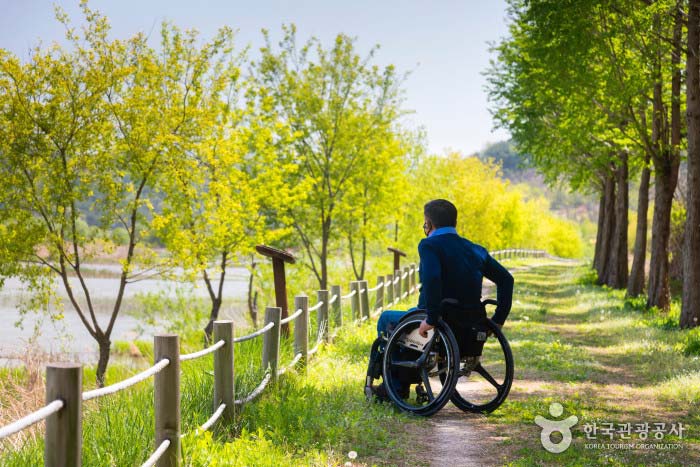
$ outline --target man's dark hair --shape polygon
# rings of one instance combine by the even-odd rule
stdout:
[[[431,222],[435,228],[446,227],[455,227],[457,223],[457,209],[452,203],[444,199],[436,199],[425,204],[424,209],[424,214]]]

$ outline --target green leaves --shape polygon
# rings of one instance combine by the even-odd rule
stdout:
[[[383,212],[387,201],[402,188],[407,149],[398,121],[401,115],[399,86],[401,81],[392,66],[381,68],[371,63],[376,49],[372,49],[364,58],[356,49],[354,39],[340,33],[327,48],[314,37],[300,47],[297,43],[295,26],[283,27],[283,37],[278,50],[270,44],[269,34],[265,33],[267,45],[261,50],[262,58],[256,69],[256,76],[274,102],[282,120],[288,123],[294,136],[289,161],[300,170],[286,174],[285,181],[290,186],[306,186],[306,198],[304,204],[286,205],[284,211],[292,221],[298,236],[298,243],[305,251],[308,265],[317,277],[321,288],[326,288],[328,277],[328,258],[330,250],[339,246],[338,238],[347,239],[353,256],[352,239],[364,245],[386,228]],[[365,252],[359,260],[364,264]]]

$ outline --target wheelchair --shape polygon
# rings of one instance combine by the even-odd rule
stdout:
[[[461,308],[455,299],[444,299],[441,304],[441,319],[425,339],[418,334],[419,324],[428,316],[424,310],[416,310],[406,313],[388,336],[380,336],[373,344],[365,384],[365,393],[368,399],[373,398],[372,384],[375,379],[382,377],[387,396],[399,409],[419,416],[431,416],[441,409],[449,401],[465,412],[488,413],[499,407],[507,397],[513,381],[514,365],[512,353],[508,342],[501,330],[486,314],[486,305],[498,305],[495,300],[488,299],[483,301],[480,308],[469,310]]]

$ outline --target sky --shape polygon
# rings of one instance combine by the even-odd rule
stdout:
[[[478,151],[487,144],[509,138],[506,130],[496,130],[489,111],[483,71],[489,66],[489,43],[507,35],[505,0],[476,1],[472,0],[351,0],[242,1],[236,0],[91,0],[88,5],[109,17],[113,37],[126,38],[140,31],[157,33],[160,22],[167,19],[182,28],[196,28],[204,38],[211,38],[219,27],[227,25],[238,31],[238,43],[256,50],[263,44],[261,29],[269,29],[275,39],[280,37],[281,24],[295,23],[300,42],[314,35],[328,45],[341,32],[356,38],[358,49],[365,54],[374,44],[380,46],[376,62],[381,65],[394,64],[399,71],[411,71],[405,83],[405,108],[413,112],[404,122],[411,127],[421,126],[425,129],[429,151],[436,154],[455,149],[469,155]],[[30,48],[38,43],[63,42],[64,28],[55,20],[53,5],[60,5],[78,25],[82,20],[77,0],[0,0],[0,46],[26,59]]]

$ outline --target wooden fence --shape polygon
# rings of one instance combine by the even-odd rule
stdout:
[[[46,367],[46,406],[0,429],[0,439],[18,432],[42,420],[46,419],[44,461],[47,467],[81,466],[82,438],[82,403],[118,392],[154,376],[155,450],[142,466],[180,466],[181,413],[180,408],[180,363],[213,354],[214,370],[213,414],[196,432],[208,431],[218,420],[229,421],[233,419],[236,407],[252,401],[267,387],[292,367],[303,368],[322,343],[331,339],[343,325],[342,302],[349,299],[353,325],[366,320],[417,291],[417,268],[414,264],[385,278],[380,276],[375,287],[369,288],[367,280],[351,281],[349,294],[341,295],[341,286],[334,285],[328,290],[317,290],[317,303],[309,308],[309,298],[303,294],[294,298],[294,313],[282,321],[280,307],[268,307],[265,311],[265,325],[254,333],[234,338],[233,321],[221,320],[214,323],[213,344],[203,350],[188,354],[180,354],[179,335],[163,334],[154,336],[154,365],[130,378],[105,387],[82,392],[82,365],[75,363],[56,363]],[[235,344],[259,337],[263,339],[261,361],[266,373],[259,385],[249,395],[235,399],[235,385],[234,350]],[[286,366],[280,367],[280,344],[282,324],[294,323],[294,358]],[[316,311],[316,343],[309,349],[309,333],[310,313]],[[374,292],[374,303],[370,310],[369,292]]]

